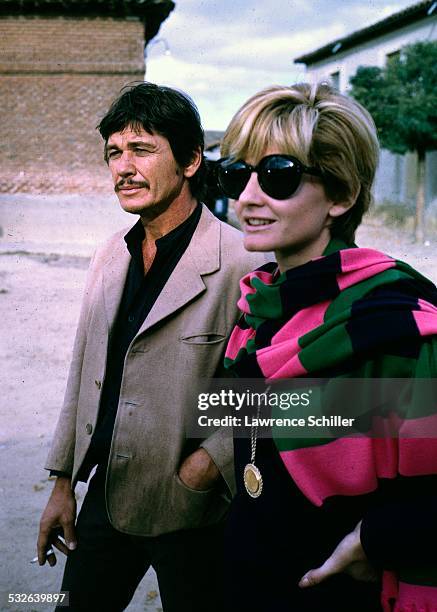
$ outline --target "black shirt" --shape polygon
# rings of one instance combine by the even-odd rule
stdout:
[[[189,244],[200,219],[202,208],[199,204],[188,219],[167,234],[156,240],[156,252],[152,265],[145,276],[141,244],[146,233],[140,219],[124,237],[131,257],[123,293],[115,321],[110,332],[105,376],[102,388],[98,420],[88,452],[78,475],[78,479],[86,481],[92,468],[97,464],[101,467],[107,463],[118,406],[125,357],[128,349],[173,271]],[[53,471],[54,476],[62,473]]]

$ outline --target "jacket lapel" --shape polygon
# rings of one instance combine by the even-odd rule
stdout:
[[[220,223],[204,205],[201,217],[189,245],[176,266],[140,329],[137,335],[144,332],[191,301],[206,289],[202,276],[217,271],[220,267]]]
[[[131,257],[122,236],[119,240],[104,267],[103,272],[103,287],[105,308],[109,327],[111,329],[115,319],[121,300]]]

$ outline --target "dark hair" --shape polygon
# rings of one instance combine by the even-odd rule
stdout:
[[[187,167],[192,161],[195,153],[200,147],[202,154],[202,163],[196,173],[188,179],[192,195],[200,199],[204,192],[205,175],[206,171],[203,157],[204,141],[204,135],[198,110],[194,103],[188,95],[180,91],[167,87],[145,82],[138,84],[130,84],[123,88],[119,97],[112,103],[110,108],[97,127],[106,144],[111,135],[116,132],[120,132],[130,126],[134,129],[143,129],[149,133],[155,133],[165,137],[168,141],[176,162],[182,167]]]

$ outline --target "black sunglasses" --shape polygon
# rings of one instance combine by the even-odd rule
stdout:
[[[219,159],[217,174],[218,182],[225,195],[233,199],[238,199],[245,188],[253,172],[257,173],[260,187],[267,195],[275,199],[282,200],[289,198],[295,193],[299,186],[303,173],[319,176],[323,173],[315,167],[307,167],[294,157],[287,155],[274,154],[262,158],[256,167],[252,166],[241,160],[234,160],[230,158]]]

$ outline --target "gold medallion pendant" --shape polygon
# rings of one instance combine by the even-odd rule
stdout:
[[[244,469],[244,481],[245,487],[247,492],[251,497],[256,498],[261,494],[263,486],[263,482],[261,474],[259,470],[254,463],[248,463]]]

